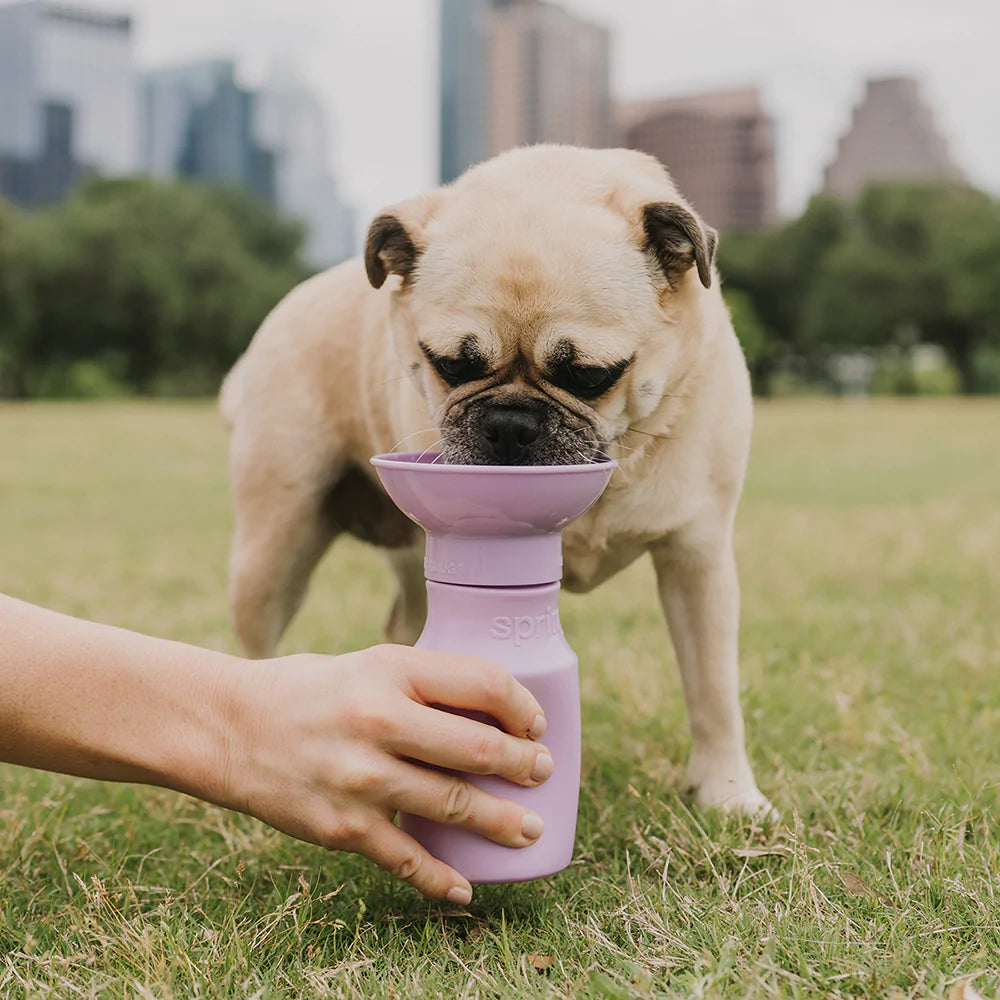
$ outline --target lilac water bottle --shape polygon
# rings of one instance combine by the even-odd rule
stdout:
[[[382,455],[371,460],[390,498],[427,533],[425,568],[428,596],[428,617],[417,647],[478,656],[499,662],[538,699],[546,715],[545,745],[552,751],[555,773],[538,788],[525,788],[495,776],[465,775],[466,779],[493,795],[516,801],[542,816],[545,831],[533,845],[510,849],[462,828],[402,814],[400,825],[432,853],[475,883],[523,881],[547,876],[567,867],[572,857],[579,795],[581,736],[577,657],[564,638],[557,607],[562,566],[561,529],[592,506],[606,486],[616,464],[611,461],[572,466],[460,466],[443,464],[438,453]]]

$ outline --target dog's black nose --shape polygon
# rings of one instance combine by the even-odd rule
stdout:
[[[518,406],[501,406],[489,407],[481,422],[480,433],[488,456],[500,464],[517,464],[523,461],[530,447],[540,436],[543,428],[542,414],[538,411]]]

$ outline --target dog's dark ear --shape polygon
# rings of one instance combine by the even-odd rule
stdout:
[[[420,252],[413,239],[399,218],[391,214],[382,214],[373,220],[368,230],[365,254],[365,265],[368,278],[372,286],[377,289],[381,287],[389,274],[398,274],[405,280],[410,276],[416,264]]]
[[[711,273],[718,237],[714,229],[700,222],[693,213],[680,205],[668,202],[653,202],[643,207],[644,248],[655,256],[671,287],[676,288],[680,280],[692,265],[696,265],[699,278],[703,286],[707,288],[711,286]]]
[[[373,220],[368,230],[365,253],[365,265],[368,278],[372,286],[377,289],[383,285],[390,273],[400,275],[405,285],[415,270],[424,246],[425,228],[434,216],[444,195],[442,191],[435,191],[415,198],[387,209]]]

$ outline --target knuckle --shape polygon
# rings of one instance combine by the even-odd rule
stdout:
[[[387,738],[397,734],[399,729],[397,721],[384,705],[377,704],[371,698],[358,695],[346,696],[341,704],[339,714],[341,724],[349,733],[368,739]]]
[[[373,713],[372,723],[377,727],[379,735],[386,739],[394,739],[402,735],[403,727],[398,716],[392,712],[384,709]]]
[[[376,796],[384,789],[386,782],[385,776],[379,769],[367,765],[356,768],[350,775],[344,779],[342,783],[346,790],[352,793],[363,796]]]
[[[508,701],[511,696],[513,685],[513,679],[509,673],[498,665],[486,673],[484,681],[485,685],[485,693],[491,704],[499,704]]]
[[[497,764],[499,756],[499,749],[497,745],[497,738],[494,730],[490,729],[478,737],[472,759],[471,770],[475,773],[487,774],[492,773]]]
[[[368,651],[377,666],[384,670],[394,671],[399,670],[405,670],[409,665],[412,658],[412,648],[398,644],[386,643],[381,643]]]
[[[367,713],[367,707],[363,699],[353,695],[344,695],[337,706],[337,714],[339,721],[344,728],[350,731],[356,730],[365,720]]]
[[[408,881],[412,881],[418,874],[422,866],[423,860],[423,854],[418,850],[414,849],[399,859],[394,862],[391,868],[391,874],[398,878]]]
[[[450,780],[446,788],[443,806],[443,815],[445,820],[449,822],[460,822],[466,819],[471,808],[472,792],[470,785],[461,778],[456,777]]]
[[[502,808],[496,822],[497,833],[504,839],[512,843],[516,843],[522,840],[522,834],[521,830],[524,811],[513,803],[508,803]]]

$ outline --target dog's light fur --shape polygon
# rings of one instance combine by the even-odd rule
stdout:
[[[232,428],[231,472],[236,518],[231,564],[231,598],[237,634],[251,655],[270,655],[305,592],[310,573],[334,536],[345,530],[387,546],[401,584],[389,623],[390,639],[413,641],[425,612],[420,550],[406,528],[381,507],[367,460],[375,453],[432,446],[462,389],[448,390],[422,355],[417,341],[444,353],[472,332],[498,368],[519,358],[503,391],[536,392],[541,359],[556,340],[568,337],[595,363],[635,357],[618,386],[591,405],[550,389],[545,392],[586,423],[622,466],[598,504],[564,533],[565,587],[588,590],[648,551],[654,561],[661,598],[680,666],[693,740],[689,777],[700,804],[759,814],[770,809],[754,782],[745,749],[737,679],[738,586],[731,537],[750,444],[751,402],[746,366],[711,264],[714,232],[708,250],[668,280],[649,248],[643,225],[644,206],[664,202],[688,208],[658,161],[633,151],[540,146],[510,152],[469,171],[454,184],[392,209],[419,256],[413,270],[378,239],[369,247],[368,275],[397,271],[379,291],[369,286],[362,261],[353,260],[302,283],[273,310],[222,387],[221,410]]]

